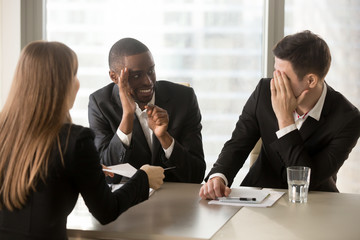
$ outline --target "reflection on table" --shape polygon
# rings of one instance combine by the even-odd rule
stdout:
[[[294,204],[289,202],[287,192],[271,207],[267,208],[239,207],[211,205],[205,200],[201,200],[198,195],[201,184],[165,183],[162,188],[156,191],[149,200],[131,208],[120,216],[116,221],[105,226],[101,225],[92,217],[84,203],[80,201],[68,219],[68,234],[70,240],[81,239],[205,239],[219,240],[240,239],[267,239],[360,239],[360,195],[322,192],[309,192],[307,204]],[[285,192],[288,190],[276,190]]]
[[[74,210],[68,217],[68,235],[70,239],[210,239],[241,207],[234,207],[210,205],[206,201],[199,198],[198,194],[201,184],[165,183],[160,189],[154,192],[148,200],[131,208],[120,216],[116,221],[104,226],[99,224],[91,215],[81,198]]]

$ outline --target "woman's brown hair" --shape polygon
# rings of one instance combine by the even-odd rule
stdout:
[[[59,146],[58,135],[63,124],[70,121],[68,96],[76,75],[78,64],[76,55],[70,48],[59,42],[36,41],[29,44],[22,51],[17,65],[9,95],[0,116],[0,209],[4,207],[10,210],[22,208],[26,201],[31,191],[36,191],[35,187],[39,180],[45,181],[47,174],[50,153],[55,143]]]

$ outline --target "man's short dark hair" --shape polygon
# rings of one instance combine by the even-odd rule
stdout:
[[[123,38],[116,42],[111,48],[109,54],[109,58],[108,60],[110,69],[115,70],[116,70],[118,65],[121,61],[124,56],[129,56],[138,54],[149,51],[149,50],[146,45],[145,45],[141,42],[133,38]]]
[[[324,79],[329,70],[331,62],[331,56],[329,48],[325,41],[317,35],[307,30],[302,32],[291,35],[285,37],[274,46],[273,52],[276,57],[282,60],[286,60],[290,62],[297,76],[301,80],[307,73],[315,73],[320,79]]]

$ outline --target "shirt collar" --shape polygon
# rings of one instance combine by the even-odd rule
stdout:
[[[321,113],[323,108],[326,95],[327,91],[327,87],[326,83],[324,83],[322,93],[319,99],[313,108],[309,111],[308,116],[310,116],[318,121],[320,120]]]
[[[145,109],[142,111],[139,106],[138,103],[135,102],[136,106],[136,108],[135,112],[138,117],[144,112],[146,112],[146,109]],[[152,104],[155,105],[155,91],[154,93],[151,100],[150,99],[150,103],[149,101],[148,104]]]

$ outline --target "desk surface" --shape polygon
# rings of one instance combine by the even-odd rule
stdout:
[[[115,221],[107,225],[101,225],[92,217],[83,201],[79,201],[74,210],[69,216],[67,225],[69,238],[80,239],[210,239],[241,207],[234,207],[210,205],[204,200],[197,196],[201,185],[199,184],[169,183],[165,183],[160,189],[154,192],[148,200],[131,208],[124,213]]]
[[[213,236],[212,240],[222,240],[235,239],[236,237],[247,236],[254,240],[260,239],[273,240],[279,240],[316,239],[344,239],[351,240],[360,239],[360,194],[349,194],[322,192],[309,192],[308,203],[304,204],[296,204],[288,202],[288,195],[284,194],[271,208],[254,208],[244,207],[236,214],[232,218],[224,227]]]
[[[360,194],[349,194],[317,192],[309,192],[308,204],[297,204],[289,203],[285,194],[271,208],[231,207],[227,206],[209,205],[198,197],[198,192],[201,184],[166,183],[151,196],[149,200],[131,208],[120,216],[116,221],[104,226],[99,224],[91,215],[84,204],[79,202],[68,219],[68,231],[69,239],[202,239],[223,240],[244,238],[263,239],[360,239],[360,229],[359,225],[360,215]]]

